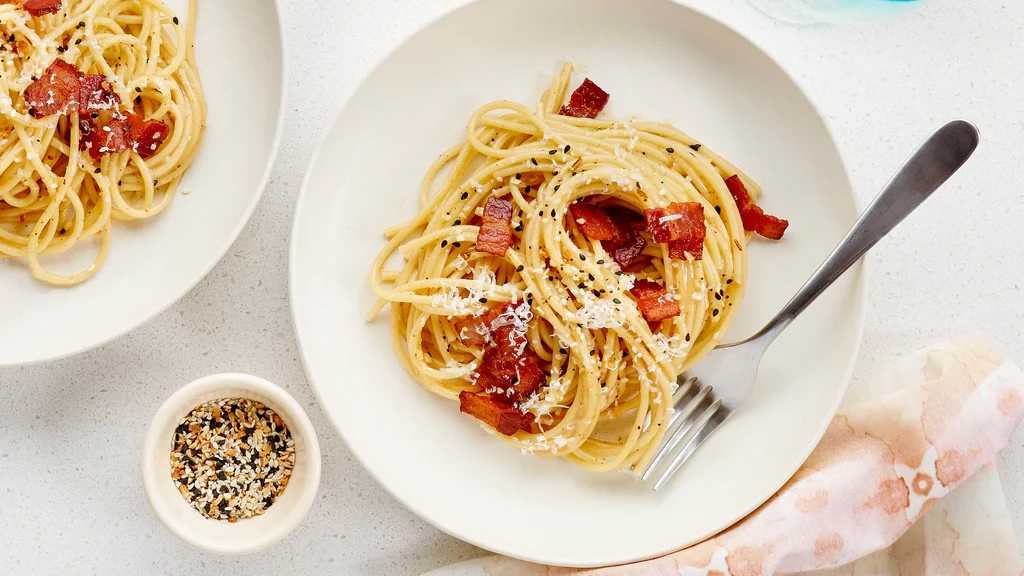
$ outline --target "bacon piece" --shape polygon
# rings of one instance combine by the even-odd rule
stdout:
[[[22,7],[30,14],[35,17],[58,12],[62,8],[62,4],[61,0],[24,0]]]
[[[775,216],[764,213],[762,209],[756,205],[754,206],[760,214],[760,221],[758,224],[757,233],[763,237],[773,240],[781,240],[789,224],[788,220],[782,219]]]
[[[686,254],[690,254],[694,260],[701,260],[703,255],[703,246],[706,235],[706,225],[703,208],[698,202],[689,202],[685,203],[674,203],[670,205],[669,210],[683,217],[677,222],[682,223],[683,235],[669,242],[668,250],[670,258],[686,259]]]
[[[594,119],[603,109],[609,100],[610,95],[587,78],[571,95],[569,103],[560,109],[558,114],[573,117]]]
[[[662,286],[649,280],[637,280],[630,291],[637,300],[638,306],[647,322],[656,322],[677,316],[682,312],[676,299]]]
[[[602,247],[611,254],[613,258],[624,271],[640,260],[647,243],[645,239],[635,232],[632,232],[625,241],[618,243],[606,241],[602,242]]]
[[[64,112],[73,101],[77,101],[80,93],[80,83],[81,73],[72,65],[58,58],[44,72],[41,77],[28,86],[23,93],[24,100],[30,106],[30,115],[37,118]]]
[[[655,242],[660,243],[667,243],[688,235],[689,216],[695,214],[694,207],[690,204],[696,204],[696,208],[700,208],[699,203],[672,203],[669,207],[648,209],[643,212],[646,222],[646,228]],[[703,214],[701,210],[701,221],[703,221]]]
[[[623,242],[629,239],[631,232],[628,226],[614,220],[604,210],[589,204],[578,202],[569,206],[571,216],[586,237],[593,240]]]
[[[510,225],[512,214],[512,201],[501,199],[492,196],[486,202],[483,213],[483,222],[479,229],[476,245],[476,250],[503,257],[512,242],[512,231]]]
[[[495,429],[500,433],[509,436],[520,430],[527,429],[534,420],[533,414],[520,412],[517,408],[507,405],[487,396],[466,391],[462,391],[459,396],[460,404],[460,411],[476,418]]]
[[[611,207],[602,208],[618,225],[627,227],[631,230],[638,231],[644,231],[646,227],[644,216],[637,212],[628,208],[619,206],[609,206]]]
[[[455,323],[454,326],[463,344],[470,346],[481,346],[489,341],[491,334],[491,324],[498,317],[510,309],[514,305],[507,303],[502,306],[492,307],[479,316],[466,318]]]
[[[72,65],[62,60],[55,60],[39,78],[25,89],[24,98],[30,107],[31,114],[35,117],[44,117],[53,114],[76,110],[80,112],[94,112],[115,109],[120,105],[120,98],[113,90],[108,80],[103,75],[84,75]]]
[[[525,184],[533,188],[536,188],[542,185],[546,180],[545,173],[536,171],[534,172],[529,172],[520,174],[520,180]]]
[[[476,383],[485,392],[493,394],[496,399],[506,403],[511,403],[524,400],[539,388],[544,378],[544,373],[538,363],[538,358],[531,352],[517,353],[512,347],[499,345],[488,349],[480,366],[474,373]],[[499,343],[506,338],[498,336],[494,339]]]
[[[128,113],[126,116],[133,150],[139,153],[142,158],[147,158],[155,154],[160,145],[169,136],[169,127],[162,122],[154,119],[145,120],[134,114]]]
[[[622,271],[629,273],[633,273],[641,271],[648,267],[653,259],[650,255],[642,254],[626,267]]]
[[[121,103],[119,96],[113,90],[109,81],[102,75],[80,75],[78,94],[71,106],[82,112],[95,112],[116,109]]]
[[[789,225],[788,221],[765,213],[760,207],[753,203],[747,190],[739,175],[733,175],[725,181],[738,207],[745,231],[753,231],[766,238],[774,240],[781,239]]]
[[[111,153],[119,153],[131,148],[132,144],[128,126],[125,120],[115,117],[103,126],[94,126],[90,133],[90,140],[86,146],[89,150],[90,156],[94,159],[98,159],[101,155]]]

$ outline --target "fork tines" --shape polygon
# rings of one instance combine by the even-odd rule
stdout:
[[[728,415],[728,411],[716,397],[711,386],[704,385],[696,377],[686,378],[673,395],[673,405],[675,410],[670,419],[665,441],[660,450],[642,475],[644,481],[651,479],[663,463],[673,457],[655,484],[654,490],[659,490],[694,452],[704,439],[714,431]]]

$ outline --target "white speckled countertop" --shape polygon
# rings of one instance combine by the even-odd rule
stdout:
[[[411,575],[483,553],[443,534],[403,509],[354,462],[314,401],[299,362],[287,301],[287,247],[292,211],[308,159],[325,126],[361,77],[398,42],[428,21],[464,0],[309,0],[282,0],[289,54],[290,100],[281,152],[264,198],[238,242],[208,277],[184,299],[148,325],[100,349],[46,365],[0,371],[0,574],[380,574]],[[1024,178],[1024,67],[1024,3],[936,0],[908,17],[865,28],[798,28],[773,22],[742,0],[687,0],[715,14],[754,39],[792,72],[824,113],[837,138],[861,201],[869,200],[913,147],[941,122],[960,116],[979,125],[983,142],[977,154],[943,190],[875,249],[871,264],[871,303],[854,386],[914,347],[944,336],[980,330],[1017,361],[1024,361],[1024,204],[1020,192]],[[305,405],[320,434],[325,459],[321,493],[306,521],[287,540],[265,552],[240,559],[207,556],[178,541],[156,520],[143,495],[138,472],[142,436],[154,411],[177,387],[202,375],[226,371],[252,372],[284,386]],[[1024,432],[1001,455],[999,467],[1018,537],[1024,535]]]

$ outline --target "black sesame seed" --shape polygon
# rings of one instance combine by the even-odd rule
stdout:
[[[555,185],[553,188],[554,191],[558,191],[560,187],[560,185]]]
[[[595,281],[595,276],[592,274],[588,274],[589,280],[591,281]]]
[[[621,304],[621,300],[618,298],[613,298],[612,301],[616,304]]]
[[[564,148],[563,151],[564,153],[568,153],[570,151],[571,147],[571,146],[567,144]]]
[[[691,337],[689,333],[688,332],[685,336],[685,341],[688,342],[691,340]]]
[[[728,285],[732,283],[733,283],[733,279],[727,279],[726,282],[727,286]]]
[[[524,270],[524,266],[522,265],[518,265],[516,269],[517,272],[521,272]]]
[[[481,297],[480,299],[479,297],[479,302],[482,303],[487,303],[487,298],[483,297]]]
[[[554,149],[549,151],[549,155],[553,155],[557,153],[557,150]]]
[[[141,93],[142,92],[142,88],[140,87],[136,87],[135,90],[137,93]]]
[[[601,265],[605,264],[605,260],[601,259],[596,261],[596,264]]]
[[[173,17],[173,22],[175,25],[179,24],[179,18],[176,16]]]
[[[675,152],[674,148],[670,147],[669,147],[665,150],[670,154],[671,154]]]
[[[586,261],[586,257],[583,253],[579,253],[579,257],[581,260],[582,261]]]
[[[591,355],[589,356],[594,356],[596,354],[596,350],[591,349],[589,354]]]
[[[452,243],[452,246],[456,248],[460,248],[461,247],[461,243],[459,242],[456,242]]]
[[[715,206],[715,209],[716,213],[721,214],[721,207],[719,206]]]
[[[441,247],[446,247],[448,244],[448,240],[444,239],[446,240],[442,240],[441,245]]]
[[[560,346],[559,351],[562,354],[567,354],[567,350],[565,348],[561,348]]]
[[[536,159],[537,158],[531,158],[531,163],[536,166],[538,163]]]
[[[699,151],[702,145],[698,143],[699,144],[694,144],[690,146],[691,149],[695,151]]]
[[[555,218],[556,216],[556,210],[554,209],[552,209],[550,213],[552,218]]]
[[[101,168],[97,168],[94,170],[94,174],[100,174],[102,172]]]
[[[719,313],[719,308],[718,310],[717,308],[713,310],[712,315],[714,317],[716,317]]]
[[[457,226],[461,225],[462,223],[461,219],[457,219],[454,221],[454,225]]]
[[[468,198],[469,194],[468,192],[463,192],[461,196],[462,201],[463,200],[465,200]]]

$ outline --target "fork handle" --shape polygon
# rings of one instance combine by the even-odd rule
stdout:
[[[965,163],[977,147],[979,140],[978,128],[966,121],[958,120],[949,123],[940,128],[923,143],[896,173],[883,190],[863,213],[846,236],[804,285],[772,321],[767,324],[753,339],[763,339],[765,347],[825,290],[882,238],[919,206]]]

